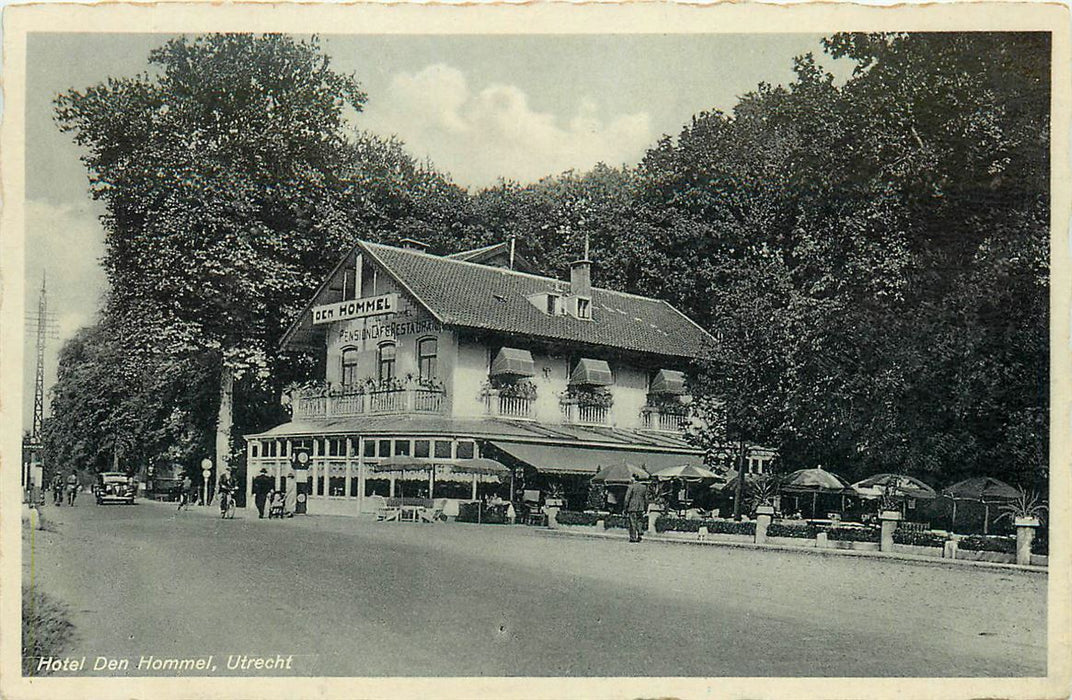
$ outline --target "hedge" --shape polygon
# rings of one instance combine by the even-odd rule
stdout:
[[[773,523],[768,527],[767,534],[770,537],[787,537],[807,539],[815,539],[818,529],[810,524],[790,525],[783,523]]]
[[[917,532],[896,530],[893,535],[893,541],[898,544],[918,546],[943,548],[947,538],[931,532]]]
[[[698,532],[701,527],[706,527],[709,533],[729,534],[755,536],[755,522],[742,522],[722,520],[705,520],[687,519],[668,516],[661,516],[656,519],[655,527],[657,532]]]
[[[880,533],[877,529],[869,528],[830,527],[820,529],[821,532],[826,532],[829,540],[863,542],[876,543],[880,541]]]
[[[963,538],[959,541],[958,548],[973,551],[984,551],[1006,553],[1016,553],[1016,544],[1015,540],[1004,538],[998,538],[975,535]]]
[[[594,526],[601,517],[595,513],[591,513],[568,511],[559,511],[556,517],[556,521],[562,525]]]
[[[604,518],[604,529],[628,529],[628,520],[626,516],[620,515],[609,515]],[[646,531],[647,523],[647,518],[645,517],[641,519],[641,529]]]

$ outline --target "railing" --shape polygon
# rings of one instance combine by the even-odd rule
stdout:
[[[498,395],[492,392],[486,395],[485,400],[486,411],[489,416],[520,419],[528,419],[532,417],[534,400],[526,398]]]
[[[569,424],[582,425],[592,425],[605,426],[609,425],[609,416],[610,412],[609,407],[593,405],[584,405],[573,403],[566,403],[562,405],[565,422]]]
[[[295,400],[293,416],[295,420],[313,421],[367,415],[411,413],[442,413],[444,409],[444,394],[443,390],[420,388],[405,388],[399,389],[321,396],[298,395]]]
[[[679,432],[684,419],[684,415],[678,412],[663,412],[657,408],[647,407],[641,410],[642,429],[669,432]]]

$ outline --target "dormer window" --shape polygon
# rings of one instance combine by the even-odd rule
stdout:
[[[546,313],[552,316],[557,315],[559,311],[559,296],[554,294],[548,294],[546,300]]]
[[[578,297],[575,299],[576,303],[576,318],[586,320],[591,319],[591,302],[588,298]]]

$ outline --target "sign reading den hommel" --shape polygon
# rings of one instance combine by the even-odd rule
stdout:
[[[396,313],[398,306],[398,293],[389,293],[383,295],[359,299],[341,301],[330,304],[313,307],[312,312],[313,323],[326,323],[335,321]]]

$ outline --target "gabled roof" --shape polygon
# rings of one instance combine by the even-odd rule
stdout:
[[[592,319],[584,320],[565,315],[548,316],[528,300],[530,296],[543,293],[569,295],[569,282],[407,249],[360,241],[347,258],[362,251],[396,280],[398,284],[436,319],[448,326],[537,338],[553,342],[574,343],[677,358],[696,359],[708,358],[714,353],[715,341],[711,335],[665,301],[596,287],[591,289]],[[310,345],[309,333],[316,333],[309,322],[309,310],[313,305],[335,300],[324,298],[332,288],[329,278],[283,338],[282,345]]]

